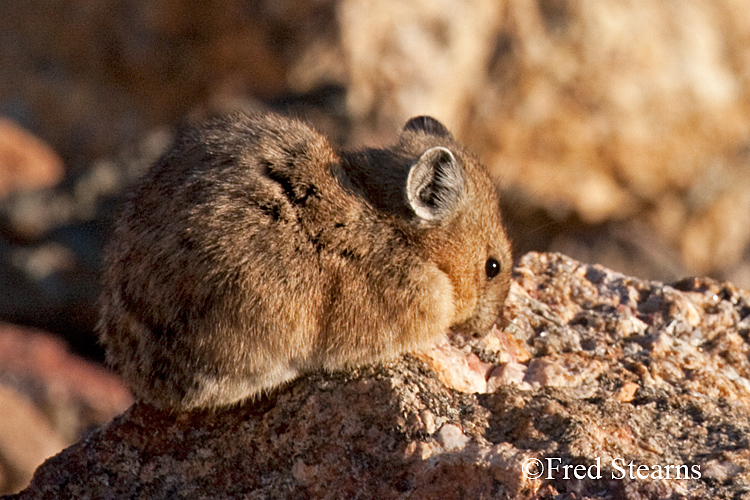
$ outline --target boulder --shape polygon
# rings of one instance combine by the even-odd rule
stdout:
[[[522,0],[457,2],[344,0],[339,5],[341,38],[348,66],[347,102],[357,129],[394,127],[415,114],[434,114],[492,166],[512,200],[505,213],[518,213],[521,206],[543,210],[550,220],[539,220],[547,239],[541,247],[526,232],[535,225],[527,215],[513,239],[531,249],[564,249],[587,261],[586,248],[597,250],[594,261],[610,263],[631,272],[674,278],[683,275],[678,266],[650,266],[655,252],[679,262],[691,273],[732,276],[748,284],[747,249],[750,245],[750,181],[747,176],[750,94],[746,74],[750,59],[747,42],[750,26],[734,0],[701,0],[685,3],[604,0],[527,2]],[[571,244],[593,226],[592,236],[599,245]],[[626,247],[627,256],[611,250]]]
[[[604,494],[619,498],[738,498],[750,490],[750,293],[710,279],[688,279],[669,285],[628,277],[597,265],[586,265],[559,254],[528,253],[517,267],[502,326],[482,339],[449,338],[429,351],[407,355],[390,363],[343,372],[310,374],[260,399],[221,411],[169,414],[139,403],[39,467],[28,489],[7,499],[64,498],[284,498],[326,499],[347,498],[539,498],[594,499]]]

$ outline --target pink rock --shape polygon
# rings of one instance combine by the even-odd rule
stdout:
[[[486,375],[492,365],[483,362],[473,353],[467,354],[449,343],[445,342],[417,355],[423,360],[435,371],[442,382],[447,386],[459,391],[469,393],[483,393],[487,391]]]
[[[132,396],[118,376],[69,352],[65,343],[61,340],[41,331],[0,323],[0,373],[7,380],[14,380],[17,387],[28,389],[28,394],[39,407],[44,409],[54,429],[66,440],[75,440],[85,428],[104,422],[125,410],[132,402]]]
[[[526,373],[527,367],[522,364],[514,362],[508,362],[502,365],[493,367],[488,374],[487,385],[487,392],[494,392],[499,386],[511,384],[519,386],[524,389],[529,389],[531,386],[523,381]]]

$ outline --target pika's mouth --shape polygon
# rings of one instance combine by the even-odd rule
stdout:
[[[453,338],[458,337],[465,341],[482,339],[487,336],[491,331],[493,326],[496,322],[491,323],[487,326],[476,324],[478,322],[471,320],[465,322],[451,327],[448,332],[449,336]]]
[[[505,321],[504,317],[502,313],[502,309],[493,311],[483,311],[479,307],[477,313],[462,323],[452,325],[449,329],[452,337],[462,337],[465,341],[482,339],[487,336],[495,326],[502,328]]]

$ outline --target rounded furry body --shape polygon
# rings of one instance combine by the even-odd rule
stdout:
[[[510,251],[501,223],[496,192],[485,168],[434,119],[422,116],[408,121],[394,147],[347,153],[336,151],[327,140],[304,123],[275,115],[234,114],[186,129],[125,200],[106,254],[101,318],[98,329],[110,363],[120,372],[137,397],[159,407],[182,410],[225,406],[272,389],[306,370],[342,368],[387,359],[424,346],[449,329],[486,333],[498,317],[509,287]]]

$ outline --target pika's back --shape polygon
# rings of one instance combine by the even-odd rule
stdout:
[[[185,130],[124,202],[107,255],[99,330],[110,363],[119,370],[138,397],[165,408],[185,409],[226,405],[269,390],[307,370],[340,368],[384,359],[424,345],[449,328],[483,331],[496,319],[507,292],[510,254],[500,221],[494,188],[482,166],[435,119],[420,117],[408,122],[395,146],[350,153],[338,153],[325,138],[301,122],[276,116],[235,114]]]

